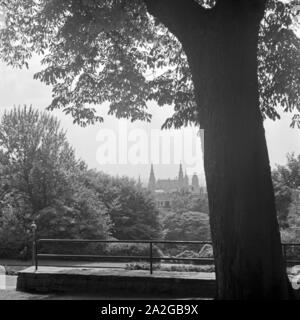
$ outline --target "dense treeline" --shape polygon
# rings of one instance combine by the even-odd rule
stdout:
[[[153,201],[147,192],[141,190],[135,182],[125,178],[116,178],[94,171],[88,170],[86,165],[83,161],[76,159],[75,152],[67,141],[65,132],[61,129],[59,121],[48,113],[39,111],[27,106],[23,108],[15,108],[9,112],[5,112],[0,122],[0,257],[27,257],[30,253],[29,247],[31,239],[30,226],[34,219],[38,227],[37,233],[39,237],[72,238],[90,238],[107,239],[113,237],[119,239],[146,239],[158,237],[160,233],[157,212]]]
[[[155,239],[160,238],[160,227],[158,219],[158,211],[155,205],[155,203],[148,191],[140,187],[135,181],[125,177],[121,178],[112,177],[106,174],[92,170],[89,170],[84,178],[86,186],[98,195],[98,197],[104,204],[113,223],[113,227],[111,230],[111,235],[116,238],[121,240],[130,239],[128,240],[139,239]]]
[[[282,231],[282,240],[288,242],[300,242],[300,234],[299,230],[300,222],[300,155],[296,156],[294,153],[287,155],[287,161],[286,165],[277,165],[272,174],[278,216]]]

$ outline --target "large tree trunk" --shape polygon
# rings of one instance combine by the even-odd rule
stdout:
[[[262,118],[259,107],[259,100],[257,76],[257,47],[260,22],[263,16],[265,0],[219,0],[213,9],[205,10],[193,0],[147,0],[148,10],[155,16],[160,19],[181,42],[188,58],[193,78],[199,113],[199,121],[204,131],[204,161],[210,208],[210,221],[214,251],[217,281],[217,298],[222,299],[287,299],[289,295],[289,287],[282,255],[279,227],[277,221],[273,188]]]

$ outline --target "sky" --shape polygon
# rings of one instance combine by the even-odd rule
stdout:
[[[139,121],[132,123],[126,120],[119,120],[106,115],[107,105],[98,106],[100,113],[105,119],[104,123],[82,128],[72,123],[72,118],[59,111],[50,112],[61,120],[61,126],[67,131],[67,138],[71,145],[75,148],[77,156],[86,162],[90,168],[95,168],[110,174],[122,176],[126,175],[136,179],[140,176],[143,183],[147,183],[151,164],[153,162],[156,178],[173,178],[177,176],[180,162],[189,176],[196,172],[199,176],[200,180],[204,185],[204,173],[200,140],[197,128],[187,128],[179,130],[167,130],[161,131],[160,128],[166,118],[172,114],[172,106],[158,107],[154,102],[148,104],[153,116],[151,124]],[[0,116],[7,110],[15,106],[27,104],[44,111],[51,101],[51,87],[47,87],[38,80],[33,80],[33,74],[41,69],[38,58],[32,58],[28,69],[18,70],[0,63]],[[286,164],[286,154],[290,152],[300,153],[300,130],[290,128],[291,114],[283,114],[281,120],[275,122],[268,120],[264,122],[271,166],[273,167],[277,164]]]

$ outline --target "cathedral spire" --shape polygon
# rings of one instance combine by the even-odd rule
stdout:
[[[195,172],[192,178],[192,188],[193,192],[200,192],[199,178],[198,177],[196,173]]]
[[[184,187],[187,188],[189,187],[189,179],[186,171],[185,169],[184,183]]]
[[[150,175],[149,179],[148,188],[150,191],[154,191],[156,186],[156,181],[154,173],[153,164],[151,164],[151,168]]]
[[[142,187],[141,178],[139,174],[137,185],[139,189],[140,188]]]
[[[184,187],[184,179],[182,165],[180,162],[179,174],[178,175],[178,179],[179,187],[182,188]]]

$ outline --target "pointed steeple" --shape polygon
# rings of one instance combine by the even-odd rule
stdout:
[[[185,169],[184,183],[184,187],[187,188],[189,187],[189,179],[186,171]]]
[[[184,186],[184,179],[182,167],[182,166],[181,162],[180,165],[178,177],[178,183],[180,188],[183,188]]]
[[[142,188],[141,178],[139,174],[137,185],[139,187],[137,188]]]
[[[199,180],[199,179],[196,173],[195,172],[192,178],[192,188],[193,192],[198,192],[200,191]]]
[[[150,175],[149,179],[148,188],[150,191],[154,191],[156,186],[156,181],[154,173],[153,164],[151,164],[151,168]]]

